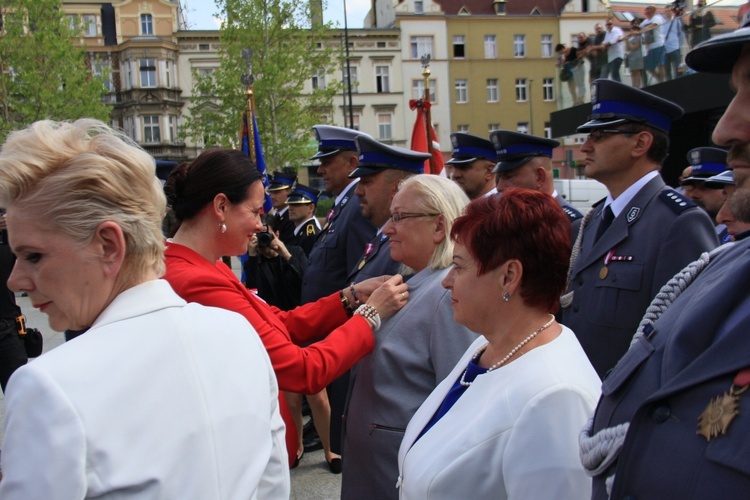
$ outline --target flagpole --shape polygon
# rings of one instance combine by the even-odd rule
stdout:
[[[423,102],[428,103],[428,104],[424,106],[425,120],[425,131],[427,138],[427,153],[430,154],[429,162],[431,174],[437,170],[435,163],[433,142],[431,136],[431,130],[432,126],[431,122],[430,101],[430,97],[429,78],[431,73],[429,67],[430,55],[426,55],[422,57],[422,63],[423,67],[422,76],[424,80],[424,91]]]
[[[248,149],[250,154],[249,156],[253,163],[257,163],[257,158],[254,139],[255,135],[253,118],[254,114],[254,95],[252,85],[252,83],[250,83],[245,93],[246,103],[246,115],[245,120],[247,121],[248,133]]]

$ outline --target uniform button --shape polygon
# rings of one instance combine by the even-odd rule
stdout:
[[[579,310],[579,304],[578,306],[577,304],[573,306],[573,311],[577,313]]]
[[[663,404],[656,407],[652,412],[651,418],[654,423],[662,423],[666,421],[670,417],[671,413],[671,407],[667,404]]]

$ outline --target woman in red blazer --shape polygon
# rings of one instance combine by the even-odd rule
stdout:
[[[165,253],[167,270],[164,277],[185,300],[235,311],[243,315],[257,331],[267,351],[276,374],[280,390],[306,394],[316,394],[371,351],[374,345],[373,329],[405,305],[408,296],[407,287],[399,274],[389,279],[375,278],[356,285],[355,297],[350,288],[286,312],[269,305],[245,287],[221,260],[222,255],[243,255],[253,234],[262,230],[261,216],[264,199],[264,189],[261,175],[248,157],[235,150],[216,149],[206,151],[190,164],[184,164],[173,171],[164,187],[179,225],[174,237],[168,241]],[[279,398],[287,433],[286,440],[290,466],[296,462],[297,452],[296,429],[282,394]],[[304,348],[298,345],[322,339]]]

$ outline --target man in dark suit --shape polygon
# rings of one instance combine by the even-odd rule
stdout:
[[[598,374],[603,378],[627,350],[634,331],[652,299],[668,279],[703,252],[712,250],[719,244],[711,220],[698,206],[667,186],[659,175],[659,170],[668,150],[668,132],[672,121],[682,115],[682,109],[673,103],[615,81],[599,79],[592,86],[593,113],[590,121],[579,127],[577,131],[590,134],[580,149],[586,156],[585,176],[601,181],[609,191],[608,197],[595,204],[590,215],[581,226],[582,239],[572,252],[581,251],[571,266],[568,292],[561,300],[561,321],[574,331]]]
[[[301,247],[307,256],[309,256],[317,236],[321,229],[318,221],[314,214],[320,193],[319,191],[310,187],[297,183],[295,188],[290,195],[287,201],[290,219],[294,225],[293,233],[295,237],[294,241],[294,245]]]
[[[350,179],[348,175],[358,167],[358,156],[355,139],[366,134],[354,130],[324,125],[315,125],[313,129],[318,141],[319,151],[310,159],[319,160],[318,174],[323,178],[326,190],[334,196],[335,202],[311,251],[302,285],[302,303],[308,303],[338,291],[348,285],[347,278],[348,273],[358,262],[367,244],[373,237],[377,230],[362,214],[359,197],[355,194],[357,179]],[[328,386],[331,412],[330,423],[330,452],[325,453],[331,472],[341,473],[341,459],[334,456],[341,453],[341,421],[349,380],[346,374]]]
[[[356,141],[359,154],[359,166],[349,177],[360,179],[355,192],[359,197],[363,216],[379,229],[377,234],[367,245],[357,265],[350,270],[347,280],[354,284],[372,277],[397,274],[400,264],[391,258],[387,235],[382,232],[383,227],[389,219],[391,203],[396,192],[398,184],[407,178],[424,172],[424,161],[430,157],[428,154],[382,144],[368,137],[358,137]]]
[[[275,218],[275,226],[279,232],[279,237],[285,245],[290,245],[294,244],[294,225],[290,220],[287,203],[288,198],[296,182],[297,178],[296,174],[292,174],[284,172],[275,172],[269,180],[269,184],[267,189],[273,205],[274,209],[272,216]]]
[[[513,187],[531,189],[545,193],[555,198],[562,208],[572,225],[574,235],[576,234],[583,215],[563,198],[555,189],[552,162],[553,149],[560,145],[559,141],[534,136],[511,131],[500,130],[491,132],[490,137],[495,150],[497,163],[493,170],[497,177],[497,188],[500,190]]]
[[[629,350],[603,384],[602,396],[592,424],[581,438],[583,463],[594,477],[592,498],[746,498],[750,489],[750,392],[746,392],[750,384],[750,286],[750,238],[743,238],[730,245],[724,245],[712,255],[692,265],[659,294]],[[713,143],[729,148],[727,163],[732,170],[736,189],[730,201],[734,217],[750,223],[750,78],[750,24],[742,29],[710,39],[689,53],[685,61],[694,70],[719,73],[732,73],[732,85],[738,91],[713,132]]]
[[[471,200],[497,193],[495,179],[492,170],[494,166],[494,150],[490,141],[484,138],[460,132],[451,134],[452,152],[452,158],[446,163],[453,167],[452,179],[460,186]]]

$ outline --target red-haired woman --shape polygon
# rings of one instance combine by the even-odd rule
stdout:
[[[399,453],[399,463],[401,498],[540,498],[577,499],[590,497],[591,483],[579,462],[577,437],[598,401],[600,381],[572,331],[555,322],[553,314],[565,284],[571,243],[565,214],[552,197],[530,190],[508,189],[499,197],[487,197],[472,202],[450,231],[454,242],[453,267],[442,283],[451,292],[455,321],[483,335],[470,347],[448,377],[434,390],[409,422]]]

